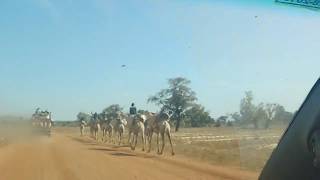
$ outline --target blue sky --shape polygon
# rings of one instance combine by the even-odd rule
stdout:
[[[138,1],[94,0],[90,1],[80,0],[31,0],[27,1],[3,0],[0,4],[0,115],[20,115],[29,116],[37,106],[53,111],[55,119],[64,120],[74,119],[78,111],[100,111],[106,106],[117,103],[127,109],[133,100],[138,107],[155,111],[157,107],[146,102],[147,98],[166,86],[167,78],[182,76],[192,80],[192,87],[196,92],[200,103],[204,105],[214,117],[228,113],[238,111],[240,100],[246,90],[253,90],[257,102],[276,102],[285,106],[288,110],[293,111],[297,109],[318,77],[320,64],[318,52],[320,41],[317,31],[320,27],[319,20],[319,12],[293,6],[277,4],[272,1],[233,1],[185,0]],[[122,63],[128,67],[121,68]]]

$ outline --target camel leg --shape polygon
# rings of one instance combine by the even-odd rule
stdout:
[[[157,149],[158,155],[160,153],[159,140],[159,133],[157,133]]]
[[[161,154],[162,156],[165,145],[165,136],[164,135],[166,134],[162,133],[161,132],[162,146],[160,154]]]
[[[105,142],[106,131],[104,130],[102,130],[102,142]]]
[[[117,134],[117,132],[114,132],[113,136],[112,140],[113,138],[113,144],[116,144]]]
[[[147,138],[148,140],[149,145],[148,143],[149,147],[147,152],[150,153],[151,149],[151,144],[153,133],[154,132],[150,132]]]
[[[137,144],[138,134],[134,134],[133,139],[134,147],[133,145],[133,150],[135,150]]]
[[[142,134],[142,142],[143,146],[142,151],[145,151],[145,136],[143,131]]]
[[[113,143],[113,132],[111,132],[113,131],[109,132],[109,138],[111,143]]]
[[[130,129],[129,130],[128,136],[129,134],[128,141],[129,146],[132,142],[131,139],[131,135],[132,133]]]
[[[108,132],[108,140],[106,141],[110,142],[110,132],[108,130],[107,134]]]
[[[171,136],[171,133],[169,132],[167,132],[167,135],[171,146],[172,154],[173,155],[175,155],[173,148]]]
[[[135,140],[136,136],[137,135],[133,134],[132,138],[132,142],[131,140],[130,143],[131,150],[135,150]]]
[[[144,140],[144,144],[147,145],[147,142],[148,134],[144,133],[144,138],[145,136]]]
[[[120,145],[120,131],[118,134],[118,138],[117,136],[118,140],[118,145]]]

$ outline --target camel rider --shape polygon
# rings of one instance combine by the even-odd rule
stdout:
[[[129,110],[130,118],[132,119],[132,123],[134,123],[136,118],[137,112],[137,110],[134,103],[132,103],[130,109]]]
[[[134,103],[132,103],[129,111],[131,116],[135,116],[137,114],[137,110]]]

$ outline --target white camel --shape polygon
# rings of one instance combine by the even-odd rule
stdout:
[[[101,128],[100,129],[100,124],[98,120],[97,119],[95,120],[91,120],[90,125],[90,132],[92,137],[96,140],[98,140],[98,138],[99,132]]]
[[[171,146],[171,154],[174,155],[175,155],[172,143],[171,132],[171,128],[169,123],[170,117],[167,113],[162,113],[158,114],[152,113],[148,113],[147,116],[146,126],[146,130],[145,134],[146,134],[149,147],[147,152],[150,152],[151,150],[151,144],[153,133],[156,133],[157,135],[157,151],[159,155],[163,154],[163,152],[165,145],[165,135],[167,135],[169,142]],[[162,146],[160,151],[159,142],[159,135],[161,135],[162,142]]]
[[[104,121],[101,126],[101,130],[103,134],[102,137],[104,143],[105,141],[106,136],[108,136],[108,138],[109,142],[113,142],[113,129],[114,129],[112,124],[110,124],[112,123],[108,121]]]
[[[146,116],[144,115],[138,114],[135,119],[134,118],[131,127],[131,131],[133,134],[132,140],[130,141],[130,145],[132,150],[135,150],[137,143],[137,141],[139,133],[141,134],[143,147],[142,150],[143,152],[145,149],[145,128],[144,124],[146,120]],[[129,137],[130,139],[130,136]]]
[[[121,118],[122,117],[118,117],[116,120],[116,124],[114,129],[116,134],[117,134],[117,136],[118,144],[121,145],[122,139],[125,132],[125,126],[127,125],[127,121],[126,120]]]
[[[135,119],[135,116],[130,116],[130,115],[127,117],[128,121],[128,143],[129,145],[132,144],[132,139],[133,127],[133,123]]]
[[[84,136],[85,134],[85,128],[87,124],[83,119],[80,123],[80,136]]]

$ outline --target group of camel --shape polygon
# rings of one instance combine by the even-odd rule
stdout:
[[[99,140],[99,132],[102,132],[102,141],[104,142],[108,141],[112,143],[118,143],[118,145],[121,145],[126,128],[128,128],[128,143],[133,151],[135,149],[138,141],[138,137],[141,135],[142,151],[145,151],[147,145],[148,147],[147,153],[151,152],[151,147],[153,134],[156,134],[157,152],[160,156],[163,152],[165,145],[165,136],[167,136],[169,140],[171,147],[171,154],[175,155],[172,143],[172,139],[170,129],[170,125],[169,123],[170,117],[168,114],[164,113],[157,114],[148,112],[148,113],[133,115],[135,116],[129,116],[122,114],[120,114],[115,118],[111,120],[106,118],[103,116],[98,117],[96,120],[89,121],[88,125],[85,121],[80,121],[80,130],[81,136],[84,136],[85,130],[87,126],[89,127],[91,136],[96,140]],[[159,140],[160,136],[162,141],[161,148],[160,147]]]

